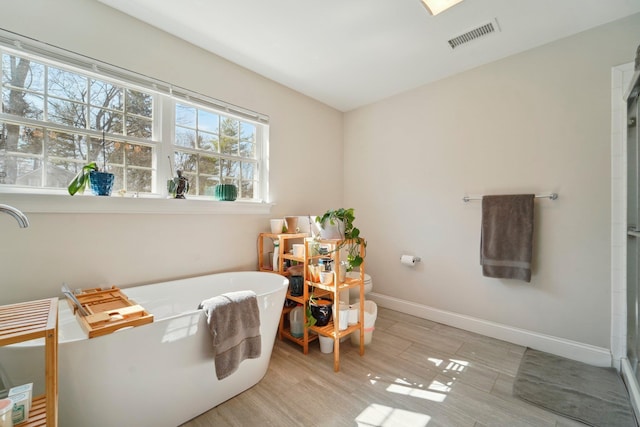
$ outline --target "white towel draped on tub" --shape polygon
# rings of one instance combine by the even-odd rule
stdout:
[[[199,307],[204,309],[209,327],[212,336],[215,358],[216,376],[220,380],[232,374],[243,360],[260,357],[261,350],[260,320],[256,294],[252,291],[238,291],[223,294],[203,301]]]

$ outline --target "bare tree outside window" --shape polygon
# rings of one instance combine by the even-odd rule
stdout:
[[[151,142],[153,121],[153,98],[150,94],[60,68],[46,65],[13,55],[2,54],[2,112],[15,117],[15,123],[9,120],[1,121],[2,137],[0,141],[0,183],[36,187],[65,188],[82,166],[92,161],[96,162],[100,168],[114,173],[117,177],[114,188],[137,192],[151,192],[153,179],[153,146]],[[43,128],[18,123],[22,118],[43,121]],[[150,141],[148,145],[127,141],[127,136]],[[98,137],[87,134],[86,129],[102,133],[107,137]]]
[[[184,176],[190,180],[193,189],[197,190],[197,195],[213,195],[213,188],[219,183],[237,185],[240,191],[239,198],[250,199],[254,198],[254,188],[257,177],[256,136],[256,125],[192,106],[178,103],[176,107],[176,134],[174,162],[175,168],[183,171]]]

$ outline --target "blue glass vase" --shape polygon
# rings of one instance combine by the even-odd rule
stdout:
[[[111,194],[115,176],[113,173],[93,171],[90,171],[89,181],[92,192],[96,195],[101,196],[110,196]]]

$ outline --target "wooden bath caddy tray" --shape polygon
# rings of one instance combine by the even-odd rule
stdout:
[[[88,334],[89,338],[105,335],[125,327],[139,326],[153,322],[153,315],[146,311],[142,306],[138,305],[123,294],[119,288],[114,286],[110,289],[105,290],[100,288],[88,289],[83,289],[82,293],[74,295],[89,315],[85,316],[81,314],[73,302],[68,298],[68,302],[72,308],[82,327]]]

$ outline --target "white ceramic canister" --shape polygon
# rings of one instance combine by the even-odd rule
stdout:
[[[283,232],[284,220],[285,219],[272,219],[270,220],[271,232],[273,234],[280,234]]]
[[[348,328],[349,312],[349,305],[343,302],[339,302],[339,313],[338,320],[339,330],[344,330]]]

